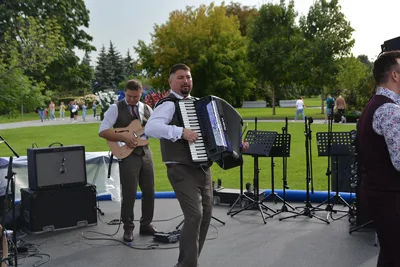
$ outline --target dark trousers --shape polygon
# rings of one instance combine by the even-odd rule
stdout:
[[[400,267],[399,247],[398,245],[400,238],[400,192],[381,192],[367,191],[367,201],[368,209],[372,217],[378,237],[380,249],[378,260],[377,267]]]
[[[206,238],[212,215],[212,207],[213,195],[210,168],[203,168],[177,164],[178,165],[167,165],[167,171],[168,177],[176,195],[184,215],[184,223],[180,235],[180,239],[178,265],[180,267],[197,267],[198,258],[200,254]]]
[[[141,206],[142,215],[140,221],[140,227],[145,228],[150,224],[153,219],[154,209],[154,199],[155,195],[154,186],[154,171],[153,166],[152,153],[150,149],[147,147],[143,149],[144,154],[131,153],[128,157],[119,161],[120,181],[121,183],[122,195],[121,218],[124,225],[124,229],[134,229],[134,213],[133,211],[136,198],[138,184],[142,192],[142,208]]]

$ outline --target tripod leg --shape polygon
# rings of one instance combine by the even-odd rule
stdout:
[[[261,206],[259,205],[257,205],[258,208],[261,214],[264,224],[268,223],[266,221],[266,219],[264,213]]]
[[[227,215],[230,215],[231,214],[233,210],[239,202],[240,204],[242,200],[242,195],[239,195],[239,196],[235,201],[228,212],[227,211]]]
[[[243,199],[244,198],[248,199],[250,202],[251,203],[255,202],[254,201],[254,200],[247,196],[243,194],[244,195],[240,195],[236,200],[228,212],[227,215],[231,215],[233,212],[233,210],[238,203],[239,201],[240,203]]]
[[[268,207],[261,202],[259,205],[262,207],[260,208],[262,208],[268,211],[268,210],[274,213],[275,215],[276,211]]]
[[[212,219],[216,220],[217,221],[223,225],[225,225],[225,222],[213,216],[212,215]]]
[[[328,224],[330,224],[329,220],[325,219],[314,214],[312,214],[312,217],[314,217]]]
[[[369,221],[359,226],[351,228],[349,231],[349,234],[352,234],[352,232],[357,231],[368,226],[373,224],[373,221]]]

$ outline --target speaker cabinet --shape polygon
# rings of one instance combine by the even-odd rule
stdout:
[[[37,148],[29,149],[27,150],[28,172],[29,188],[33,190],[38,190],[64,187],[85,185],[87,182],[85,154],[84,146],[63,146],[61,147]]]
[[[61,188],[36,191],[25,188],[21,188],[21,214],[22,224],[29,232],[36,233],[46,232],[92,225],[97,224],[96,193],[96,188],[92,185],[88,184],[84,186]]]

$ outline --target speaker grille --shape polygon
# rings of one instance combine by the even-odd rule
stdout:
[[[28,149],[28,172],[29,186],[32,190],[48,188],[53,188],[86,184],[87,181],[85,155],[85,151],[83,146],[68,146],[66,147],[48,148]]]

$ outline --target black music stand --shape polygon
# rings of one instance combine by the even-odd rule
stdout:
[[[240,203],[242,203],[243,199],[247,199],[249,202],[249,203],[254,201],[254,200],[245,194],[244,195],[243,188],[243,161],[242,164],[240,166],[240,192],[238,197],[233,204],[230,209],[227,213],[227,215],[230,215],[232,213],[234,208]]]
[[[5,195],[5,202],[4,207],[5,205],[2,223],[3,229],[1,240],[3,240],[4,231],[5,215],[5,211],[8,200],[8,189],[11,188],[12,206],[13,231],[12,236],[13,243],[14,261],[14,265],[12,263],[9,259],[10,266],[19,266],[18,265],[18,257],[17,234],[16,217],[15,200],[15,177],[16,173],[12,170],[13,161],[13,157],[11,155],[9,158],[8,166],[8,170],[6,178],[7,179],[7,183]],[[5,143],[15,156],[15,157],[19,158],[19,154],[12,148],[2,136],[1,137],[0,135],[1,143]]]
[[[275,192],[274,185],[274,169],[275,165],[274,158],[277,157],[290,157],[290,149],[291,135],[289,134],[277,134],[277,136],[274,143],[270,153],[268,157],[271,157],[271,191],[268,195],[264,197],[262,201],[266,201],[268,199],[272,197],[272,199],[275,203],[276,205],[278,199],[283,202],[293,210],[295,209],[290,205],[282,198]],[[277,213],[270,216],[272,217],[276,215]]]
[[[318,207],[327,204],[325,210],[329,212],[339,212],[350,213],[347,211],[339,210],[335,210],[334,207],[335,204],[341,203],[346,206],[351,210],[352,208],[349,203],[340,196],[339,189],[339,156],[354,156],[355,151],[355,147],[353,145],[354,141],[351,136],[350,132],[320,132],[316,134],[318,152],[318,156],[334,156],[336,163],[336,191],[334,196],[330,197],[330,173],[328,176],[328,198],[317,206]],[[332,199],[335,202],[331,203]],[[341,217],[341,218],[347,215],[347,214]]]
[[[306,198],[305,205],[301,207],[296,207],[296,209],[303,209],[299,212],[295,211],[287,211],[295,215],[293,215],[278,219],[280,221],[291,218],[295,218],[299,216],[306,216],[310,218],[315,218],[329,224],[329,221],[316,215],[315,214],[315,210],[320,210],[317,207],[313,208],[310,198],[310,183],[313,184],[312,169],[312,155],[311,140],[312,136],[311,125],[313,123],[313,119],[310,117],[305,117],[305,133],[306,163]],[[313,191],[313,185],[312,187],[312,193]]]
[[[254,183],[253,181],[254,193],[252,202],[243,208],[230,214],[232,217],[241,212],[245,210],[253,209],[254,208],[259,210],[263,220],[264,224],[266,224],[266,219],[264,215],[264,210],[269,211],[275,212],[275,211],[263,204],[262,200],[259,199],[259,178],[258,157],[266,157],[270,155],[270,152],[277,136],[277,132],[267,131],[263,131],[251,130],[247,132],[245,139],[249,144],[249,149],[241,154],[245,155],[249,155],[253,156],[254,162]],[[271,215],[265,212],[269,216]]]

